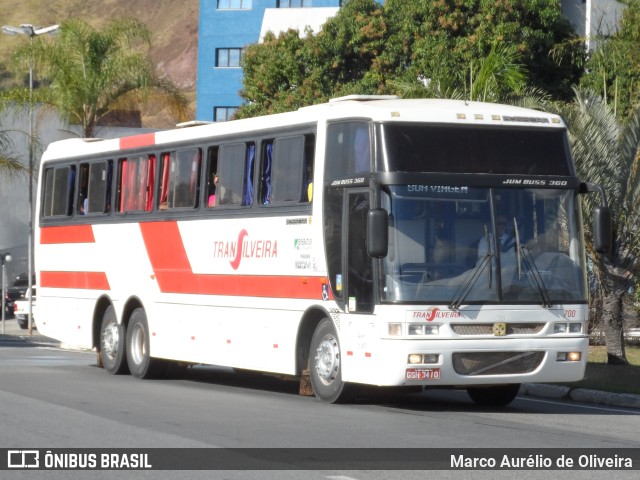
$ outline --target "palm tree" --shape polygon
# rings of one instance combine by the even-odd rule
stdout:
[[[39,38],[17,50],[14,58],[25,63],[36,61],[46,85],[34,90],[33,102],[53,107],[68,123],[81,125],[83,137],[92,137],[100,120],[112,111],[139,109],[151,102],[157,102],[165,106],[181,121],[187,118],[188,111],[186,98],[172,82],[158,76],[143,48],[150,41],[150,32],[143,23],[133,19],[118,19],[111,22],[101,31],[95,30],[82,20],[74,19],[61,24],[59,33],[53,41],[44,41]]]
[[[508,99],[519,98],[525,95],[539,93],[526,88],[527,71],[521,61],[522,56],[514,45],[494,44],[488,54],[476,62],[471,61],[468,69],[461,69],[467,76],[458,76],[452,75],[448,72],[428,79],[420,78],[416,81],[407,82],[402,80],[390,81],[389,84],[404,98],[424,98],[431,97],[440,98],[463,99],[478,101],[506,102]]]
[[[19,160],[17,156],[12,152],[13,144],[10,137],[6,131],[0,130],[0,175],[5,175],[12,177],[22,174],[26,174],[27,170],[23,164]]]
[[[613,106],[607,105],[603,99],[590,93],[576,90],[576,103],[566,105],[562,113],[568,124],[570,141],[580,177],[602,185],[606,191],[614,222],[615,238],[613,253],[606,255],[600,255],[593,251],[589,251],[598,285],[596,296],[601,303],[601,317],[607,345],[608,364],[627,364],[624,346],[622,306],[623,297],[634,284],[634,276],[639,266],[640,238],[637,234],[640,221],[640,108],[635,112],[625,124],[618,122]],[[590,202],[585,202],[586,210],[591,208]],[[587,237],[591,233],[587,225]],[[591,218],[588,212],[584,218]]]

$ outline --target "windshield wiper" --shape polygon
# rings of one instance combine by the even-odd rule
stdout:
[[[522,253],[522,259],[526,267],[529,271],[538,290],[542,299],[543,306],[547,308],[551,308],[551,302],[548,291],[538,268],[528,247],[521,245],[520,249]],[[527,274],[527,279],[531,285],[530,277]]]
[[[489,265],[489,289],[492,285],[492,262],[491,260],[493,256],[491,252],[490,241],[488,231],[486,225],[484,227],[485,239],[487,250],[480,263],[468,276],[464,283],[457,290],[452,301],[449,305],[449,310],[457,310],[477,282],[485,268]]]

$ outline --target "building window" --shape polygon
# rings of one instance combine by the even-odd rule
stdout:
[[[218,10],[242,9],[252,9],[252,0],[218,0],[217,5]]]
[[[279,0],[276,8],[295,8],[308,7],[312,7],[312,0]]]
[[[239,68],[243,54],[243,48],[220,48],[216,50],[216,67],[224,67]]]
[[[214,122],[221,122],[231,120],[237,109],[237,107],[214,107]]]

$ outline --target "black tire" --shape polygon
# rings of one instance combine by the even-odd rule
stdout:
[[[158,378],[164,374],[167,366],[167,362],[163,360],[152,358],[150,354],[149,329],[145,311],[141,308],[136,308],[132,313],[128,325],[126,339],[126,353],[129,370],[134,377],[144,379]]]
[[[514,400],[520,389],[520,384],[509,384],[505,385],[486,387],[471,387],[466,390],[471,399],[477,404],[483,406],[490,406],[497,407],[506,406]]]
[[[100,355],[102,366],[111,374],[123,374],[128,373],[128,368],[125,353],[125,330],[124,325],[118,324],[114,307],[110,306],[104,311],[100,333]]]
[[[319,399],[331,403],[342,402],[350,400],[352,390],[351,386],[342,381],[341,354],[339,340],[333,322],[326,317],[318,325],[312,337],[309,354],[309,368],[311,385],[315,396]]]

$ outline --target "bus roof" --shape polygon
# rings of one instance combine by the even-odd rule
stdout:
[[[114,139],[69,139],[50,143],[42,159],[63,158],[116,151],[134,148],[188,140],[221,136],[308,124],[323,120],[334,120],[353,118],[366,119],[376,122],[403,122],[456,123],[462,125],[527,126],[565,128],[564,121],[557,115],[531,109],[499,104],[443,99],[403,99],[393,96],[375,96],[353,95],[334,99],[327,103],[304,107],[296,111],[232,121],[197,125],[196,122],[189,122],[190,128],[179,128]]]

